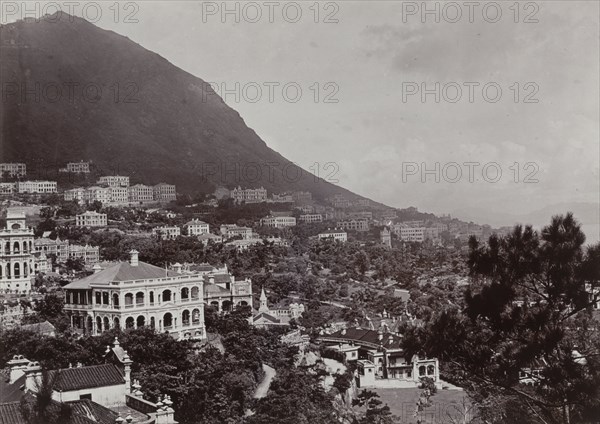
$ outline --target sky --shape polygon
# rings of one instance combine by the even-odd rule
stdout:
[[[73,13],[125,36],[168,59],[173,64],[209,82],[269,146],[300,165],[359,194],[394,207],[417,206],[421,211],[472,215],[484,222],[488,211],[500,215],[519,215],[557,204],[600,204],[599,7],[598,1],[555,1],[521,2],[465,2],[409,2],[395,1],[201,2],[155,1],[115,3],[111,2],[75,2]],[[24,13],[23,2],[14,2],[20,14]],[[13,19],[4,8],[4,19]],[[67,4],[56,2],[66,12]]]

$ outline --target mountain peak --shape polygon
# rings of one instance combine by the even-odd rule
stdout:
[[[126,173],[134,180],[150,184],[165,181],[176,184],[182,192],[209,191],[216,186],[266,187],[270,192],[305,190],[320,198],[340,193],[350,198],[360,197],[312,175],[269,148],[252,129],[248,128],[238,113],[227,105],[204,81],[178,68],[163,58],[121,35],[99,28],[85,20],[61,11],[35,22],[20,21],[2,27],[1,71],[3,87],[12,87],[0,112],[1,134],[0,161],[20,161],[29,164],[28,169],[34,169],[41,164],[59,167],[67,161],[91,160],[99,171]]]

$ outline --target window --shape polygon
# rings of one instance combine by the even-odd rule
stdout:
[[[87,399],[92,400],[92,394],[90,393],[86,394],[81,394],[79,398],[80,400]]]

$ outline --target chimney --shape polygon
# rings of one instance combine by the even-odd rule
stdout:
[[[130,254],[130,262],[131,266],[137,267],[139,263],[139,261],[138,257],[139,253],[137,250],[133,249],[129,252]]]
[[[11,384],[24,375],[25,375],[25,370],[30,361],[22,355],[14,355],[12,359],[6,363],[10,369],[9,380],[9,384]]]
[[[180,263],[176,263],[172,266],[173,268],[173,269],[176,273],[181,274],[182,270],[182,265]]]
[[[30,362],[25,369],[24,372],[26,376],[25,385],[25,391],[36,393],[37,392],[42,380],[42,369],[39,362]]]

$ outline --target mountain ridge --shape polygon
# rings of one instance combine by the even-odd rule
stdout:
[[[23,161],[41,177],[49,177],[36,170],[60,167],[68,161],[91,160],[102,170],[132,174],[132,180],[152,184],[163,181],[176,184],[183,193],[208,192],[216,186],[266,187],[271,193],[307,189],[318,199],[340,193],[353,200],[363,197],[321,179],[297,166],[267,145],[254,130],[248,127],[239,113],[230,107],[211,89],[209,84],[128,38],[113,31],[102,29],[81,18],[58,12],[49,18],[31,22],[20,21],[0,26],[0,77],[3,89],[3,106],[0,111],[0,162]]]

